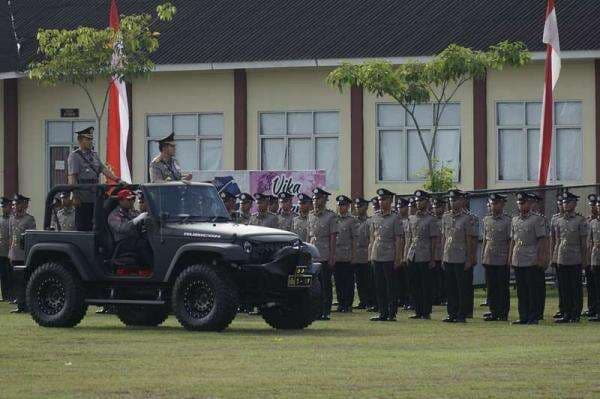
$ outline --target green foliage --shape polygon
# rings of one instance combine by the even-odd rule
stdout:
[[[423,188],[428,191],[435,193],[446,192],[455,187],[454,176],[454,169],[444,165],[440,165],[439,161],[434,159],[434,167],[431,171],[428,169],[421,171],[420,175],[426,179]]]

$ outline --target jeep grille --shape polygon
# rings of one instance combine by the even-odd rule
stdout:
[[[269,262],[273,260],[276,253],[283,248],[288,246],[292,246],[294,241],[287,242],[253,242],[253,248],[251,256],[252,261],[256,262],[265,263]]]

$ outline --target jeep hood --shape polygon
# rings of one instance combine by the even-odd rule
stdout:
[[[258,226],[229,223],[187,223],[182,224],[174,223],[169,223],[166,227],[165,234],[178,235],[193,238],[197,238],[200,240],[223,240],[232,241],[235,239],[249,239],[259,241],[290,241],[298,238],[296,234],[282,230]]]

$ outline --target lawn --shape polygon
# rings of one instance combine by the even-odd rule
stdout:
[[[0,398],[210,398],[321,397],[329,398],[450,397],[600,397],[600,323],[583,322],[577,325],[554,325],[550,317],[556,307],[555,293],[550,290],[546,321],[537,326],[514,326],[500,322],[488,323],[480,320],[485,308],[477,308],[474,320],[465,325],[450,325],[440,322],[445,313],[443,308],[436,306],[432,321],[407,319],[407,312],[402,312],[397,323],[375,323],[367,321],[371,313],[334,314],[331,322],[317,322],[307,330],[295,332],[276,331],[267,326],[260,317],[240,315],[224,333],[193,333],[183,330],[172,316],[162,327],[154,329],[125,328],[115,316],[95,315],[92,307],[78,328],[63,330],[43,329],[34,324],[29,315],[8,315],[10,307],[5,303],[0,304]],[[513,300],[512,319],[517,318]]]

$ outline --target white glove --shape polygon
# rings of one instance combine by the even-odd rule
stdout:
[[[147,218],[148,214],[147,212],[143,212],[133,219],[132,220],[133,224],[135,225],[139,224],[139,223]]]

